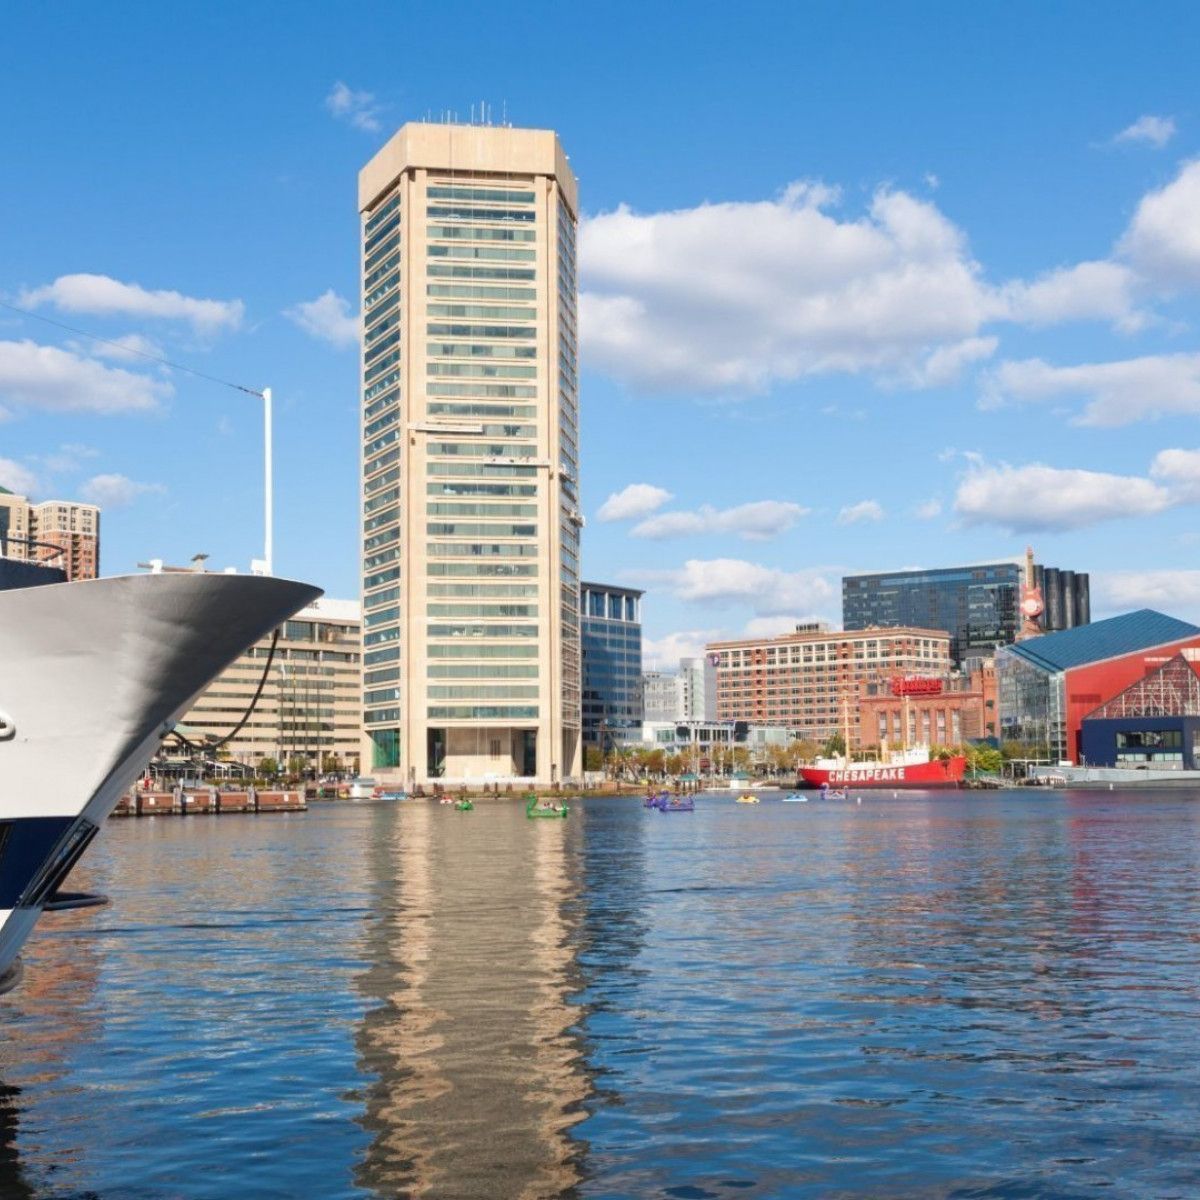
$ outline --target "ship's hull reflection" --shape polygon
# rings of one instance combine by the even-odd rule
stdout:
[[[374,1137],[355,1181],[385,1196],[534,1197],[569,1195],[580,1179],[582,1147],[569,1136],[592,1090],[575,1028],[581,1012],[568,998],[580,988],[575,963],[583,814],[569,822],[526,822],[519,806],[499,802],[468,814],[418,802],[380,810],[372,852],[378,914],[365,949],[372,965],[359,984],[373,1003],[356,1038],[361,1066],[378,1080],[367,1091],[363,1122]]]

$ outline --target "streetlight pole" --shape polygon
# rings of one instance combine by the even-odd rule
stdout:
[[[273,556],[273,462],[272,389],[268,387],[263,389],[261,394],[264,408],[264,573],[268,575],[272,574]]]

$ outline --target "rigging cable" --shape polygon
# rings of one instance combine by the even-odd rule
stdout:
[[[171,361],[162,356],[132,347],[125,343],[113,339],[105,338],[91,332],[77,328],[37,313],[0,300],[0,307],[23,316],[49,324],[58,328],[116,348],[127,354],[131,354],[169,367],[261,399],[262,393],[246,386],[208,374],[191,367]]]

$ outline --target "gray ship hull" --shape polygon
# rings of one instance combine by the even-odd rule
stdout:
[[[119,799],[141,773],[162,739],[200,691],[244,650],[321,593],[309,585],[267,577],[184,573],[120,577],[0,591],[0,988],[14,980],[17,955],[40,915]]]

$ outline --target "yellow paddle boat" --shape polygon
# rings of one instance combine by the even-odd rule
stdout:
[[[736,803],[743,804],[757,804],[761,802],[758,797],[749,793],[745,793],[737,797]]]

